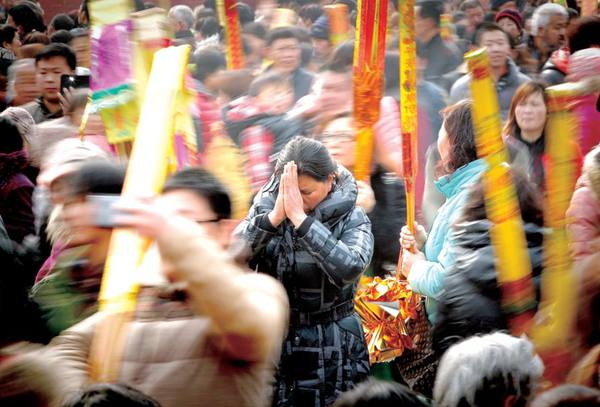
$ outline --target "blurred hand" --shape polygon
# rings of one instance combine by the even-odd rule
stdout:
[[[415,261],[420,260],[426,260],[425,256],[421,251],[411,252],[405,249],[402,254],[402,269],[401,271],[404,276],[408,278],[412,267]]]
[[[268,215],[269,220],[274,227],[278,226],[287,218],[285,210],[284,203],[285,188],[284,186],[285,182],[285,178],[282,173],[280,178],[279,189],[277,198],[273,209]]]
[[[298,184],[297,168],[296,163],[292,161],[285,165],[283,176],[281,176],[285,179],[284,184],[284,206],[286,215],[294,225],[295,227],[299,227],[301,223],[305,220],[306,215],[303,209],[304,205]]]
[[[400,244],[402,248],[406,251],[414,250],[421,250],[427,238],[427,235],[424,227],[416,222],[414,225],[416,236],[412,235],[407,225],[403,226],[401,230],[400,239]]]
[[[368,184],[363,181],[357,181],[358,193],[356,203],[357,206],[363,209],[366,213],[370,213],[373,209],[376,203],[373,190]]]
[[[143,198],[137,199],[131,198],[127,198],[121,200],[114,205],[115,212],[114,219],[116,227],[131,229],[148,238],[155,240],[166,234],[169,234],[169,219],[166,213],[154,204],[152,198]]]
[[[399,106],[393,97],[385,97],[381,99],[379,120],[374,124],[375,149],[377,161],[389,171],[394,172],[398,177],[402,177],[403,173],[402,150],[402,142],[400,116]]]

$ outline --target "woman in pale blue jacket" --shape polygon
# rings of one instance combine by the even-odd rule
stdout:
[[[461,213],[468,195],[469,187],[480,181],[481,175],[485,169],[485,162],[477,157],[471,113],[471,102],[464,100],[443,110],[444,121],[439,133],[437,144],[441,159],[438,168],[439,177],[435,184],[436,188],[445,196],[446,201],[438,211],[428,236],[421,225],[416,224],[416,236],[412,235],[406,226],[401,231],[401,244],[404,249],[402,271],[414,291],[426,296],[426,310],[430,321],[435,322],[437,299],[442,289],[445,275],[453,263],[451,234],[452,226]]]

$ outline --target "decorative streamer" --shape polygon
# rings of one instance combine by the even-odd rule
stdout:
[[[235,0],[217,0],[217,4],[220,22],[225,29],[226,41],[226,52],[228,69],[233,70],[244,68],[242,40],[240,33],[240,27],[238,14],[237,3]]]
[[[487,169],[483,176],[484,196],[487,216],[492,225],[490,230],[491,238],[497,260],[496,273],[502,294],[502,307],[507,316],[511,334],[519,335],[527,331],[532,320],[536,303],[531,270],[531,265],[527,250],[527,244],[517,197],[508,166],[508,155],[501,136],[501,122],[496,91],[490,71],[488,55],[486,49],[479,49],[465,55],[472,78],[470,89],[473,102],[472,113],[478,157],[486,159]]]
[[[373,125],[378,118],[383,85],[383,66],[387,1],[378,2],[366,0],[358,3],[357,32],[354,60],[354,98],[355,120],[358,129],[355,174],[355,178],[368,182],[370,173],[373,144]],[[420,296],[412,291],[406,282],[395,278],[381,279],[377,277],[360,285],[355,298],[355,308],[361,317],[371,363],[388,362],[401,355],[405,349],[411,349],[420,339],[411,337],[412,323],[418,319],[420,303]],[[413,0],[401,0],[400,11],[402,18],[400,23],[401,37],[401,83],[403,147],[405,174],[408,178],[407,191],[412,191],[412,207],[407,203],[414,224],[414,180],[416,176],[416,129],[417,125],[416,100],[415,49]]]
[[[328,18],[330,43],[334,47],[345,41],[349,38],[349,20],[348,7],[344,4],[336,4],[332,5],[323,6]]]
[[[579,130],[576,116],[572,109],[581,90],[577,84],[566,83],[545,89],[548,100],[548,118],[545,135],[547,161],[546,174],[546,189],[544,211],[544,220],[549,232],[544,239],[544,271],[542,277],[542,300],[536,326],[532,331],[532,337],[545,365],[545,376],[554,386],[563,382],[572,360],[572,350],[571,340],[573,339],[577,283],[572,271],[572,261],[569,255],[569,242],[566,230],[566,214],[574,190],[577,177],[577,163],[579,155],[577,144]]]
[[[357,129],[356,150],[355,179],[369,182],[373,150],[373,126],[379,118],[380,101],[383,93],[385,39],[387,18],[387,1],[377,0],[359,0],[357,6],[357,25],[353,66],[353,87],[354,117]]]
[[[125,197],[138,197],[151,196],[159,193],[167,175],[169,155],[172,149],[177,99],[184,86],[184,77],[191,47],[186,45],[164,49],[156,52],[146,92],[146,101],[143,105],[122,194]],[[99,299],[99,309],[111,315],[110,322],[100,328],[92,343],[91,362],[91,373],[94,380],[105,382],[115,381],[118,377],[118,369],[127,322],[135,309],[137,290],[137,277],[135,272],[141,264],[150,242],[132,231],[116,229],[112,235],[105,267]]]
[[[400,0],[399,7],[400,79],[400,109],[402,136],[403,170],[403,175],[406,192],[406,208],[407,218],[406,223],[410,231],[414,234],[415,210],[415,184],[418,168],[418,161],[417,145],[418,141],[417,124],[417,96],[415,23],[414,0]]]

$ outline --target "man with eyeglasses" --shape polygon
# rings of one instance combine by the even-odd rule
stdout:
[[[281,284],[268,275],[244,272],[224,250],[228,246],[231,227],[231,204],[226,190],[216,178],[203,169],[194,168],[180,171],[166,181],[162,195],[152,200],[120,201],[115,205],[115,222],[120,227],[135,231],[153,240],[157,244],[149,252],[138,273],[140,287],[134,319],[128,324],[120,361],[118,381],[136,388],[154,398],[164,407],[221,406],[255,406],[268,404],[274,367],[279,359],[289,311],[287,296]],[[48,352],[57,359],[57,365],[69,384],[67,392],[76,391],[89,381],[90,346],[99,325],[109,322],[110,315],[99,313],[66,330],[50,344]]]
[[[267,41],[267,57],[272,63],[269,68],[270,72],[271,70],[289,78],[294,90],[294,103],[309,93],[314,79],[313,75],[301,68],[301,51],[299,39],[292,28],[282,27],[273,30],[269,35]]]

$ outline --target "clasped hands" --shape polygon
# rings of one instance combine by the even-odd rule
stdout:
[[[424,260],[426,259],[421,249],[427,239],[427,235],[424,227],[415,222],[414,226],[415,236],[411,233],[407,225],[402,227],[400,237],[400,244],[402,248],[402,274],[407,278],[413,264],[416,260]]]
[[[293,160],[285,165],[284,170],[280,178],[279,190],[275,205],[271,212],[268,215],[269,220],[274,227],[279,226],[285,219],[289,219],[297,229],[307,217],[304,211],[304,203],[299,189],[298,182],[297,166]]]

